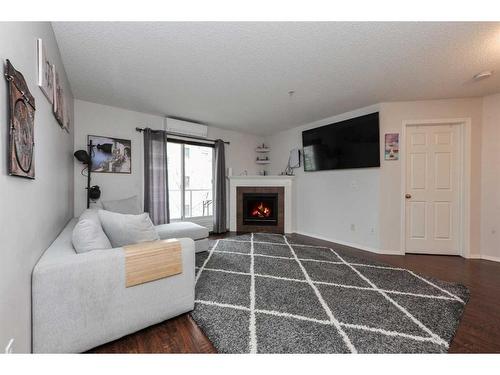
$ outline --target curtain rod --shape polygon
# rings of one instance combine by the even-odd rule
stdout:
[[[213,139],[209,139],[201,137],[186,135],[180,133],[164,131],[165,130],[153,130],[152,128],[152,132],[164,132],[168,135],[185,138],[198,140],[210,142],[214,142],[217,141]],[[142,128],[136,127],[136,131],[140,132],[144,132],[144,128]],[[224,143],[229,145],[231,143],[227,141],[223,141]]]

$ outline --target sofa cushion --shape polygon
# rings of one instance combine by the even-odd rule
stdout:
[[[186,237],[195,240],[206,238],[208,237],[209,233],[207,228],[194,223],[188,222],[172,222],[174,223],[165,224],[156,226],[155,228],[158,234],[161,239],[178,238]]]
[[[122,214],[99,209],[98,213],[104,231],[108,237],[113,247],[121,247],[127,245],[134,244],[142,242],[158,240],[159,237],[150,218],[148,213],[137,215]]]
[[[110,242],[103,230],[101,224],[98,214],[96,210],[88,209],[82,213],[72,232],[72,241],[74,249],[78,253],[82,253],[94,250],[110,249],[112,247]]]
[[[140,206],[139,201],[137,196],[133,196],[128,198],[118,200],[102,201],[102,205],[105,210],[118,213],[124,214],[128,214],[137,215],[143,213]]]

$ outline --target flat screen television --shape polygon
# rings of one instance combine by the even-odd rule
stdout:
[[[380,159],[379,119],[379,112],[370,114],[308,130],[302,132],[304,164],[304,171],[313,171],[356,168],[380,167]]]

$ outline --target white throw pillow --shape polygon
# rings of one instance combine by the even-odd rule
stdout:
[[[88,209],[81,214],[78,222],[73,229],[72,238],[72,242],[76,252],[81,253],[87,252],[93,250],[109,249],[112,248],[110,241],[104,232],[102,228],[98,214],[96,210]]]
[[[134,215],[122,214],[103,210],[99,210],[98,213],[104,231],[110,240],[113,247],[117,247],[149,241],[159,240],[159,237],[147,212],[139,215]]]
[[[107,201],[103,201],[102,204],[104,210],[124,214],[128,214],[137,215],[143,213],[140,207],[139,201],[137,196],[133,196],[128,198],[117,200]]]

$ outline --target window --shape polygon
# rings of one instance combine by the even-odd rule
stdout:
[[[204,146],[179,143],[175,142],[168,142],[167,152],[168,183],[170,215],[171,220],[175,220],[195,218],[205,218],[213,215],[213,203],[212,199],[213,189],[212,175],[213,171],[213,148]]]

